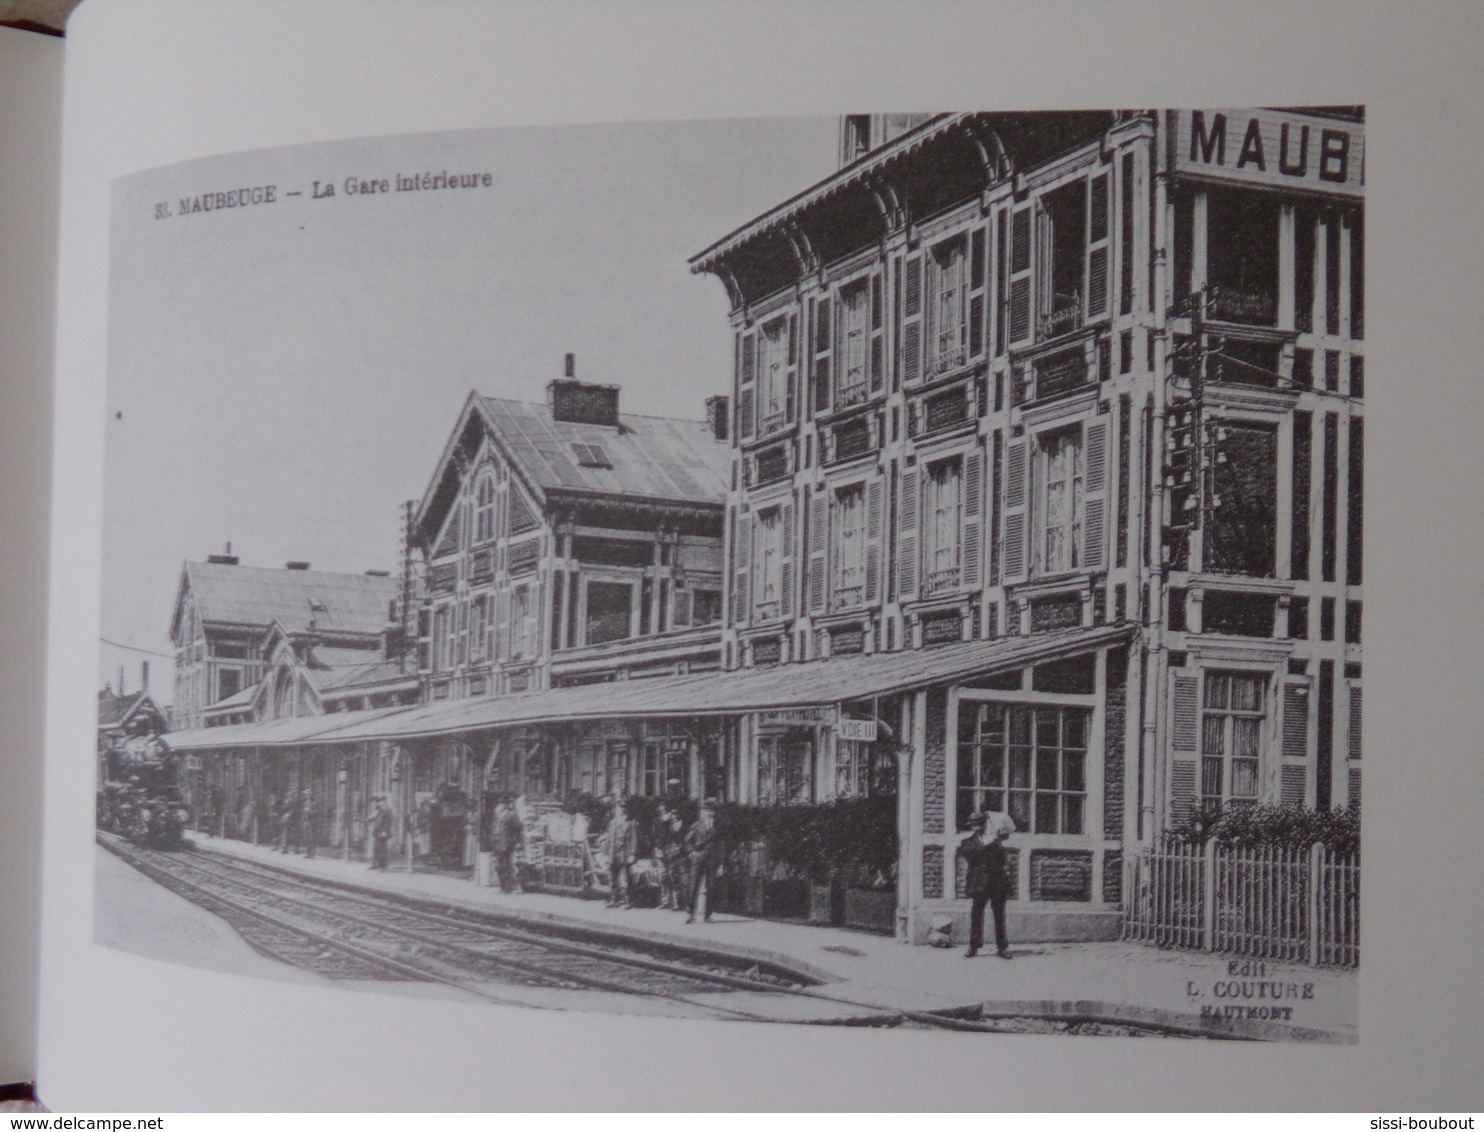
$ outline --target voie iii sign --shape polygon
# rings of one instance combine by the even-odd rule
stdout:
[[[1364,128],[1361,123],[1269,110],[1206,110],[1168,111],[1170,164],[1178,174],[1295,189],[1306,189],[1361,197],[1364,186]]]

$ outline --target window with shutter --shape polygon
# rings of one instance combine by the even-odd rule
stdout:
[[[854,484],[835,492],[833,503],[834,512],[830,542],[832,563],[831,594],[831,609],[854,608],[865,600],[865,561],[866,523],[865,490],[863,485]]]
[[[1035,481],[1037,497],[1035,510],[1037,533],[1035,548],[1035,573],[1052,574],[1079,568],[1085,510],[1085,476],[1081,427],[1075,426],[1038,437]]]
[[[814,394],[814,411],[819,412],[828,412],[832,405],[832,357],[833,353],[832,318],[832,299],[827,295],[811,301],[813,337],[811,346],[812,362],[811,366]]]
[[[1032,226],[1030,205],[1013,210],[1011,220],[1007,318],[1010,342],[1012,346],[1028,341],[1031,337],[1032,326],[1031,311],[1031,273],[1032,261],[1031,248]]]
[[[780,595],[779,599],[780,613],[785,618],[793,616],[795,597],[795,548],[794,507],[792,503],[787,503],[782,506],[779,521],[781,528],[781,546],[779,576]]]
[[[1083,529],[1083,542],[1080,566],[1088,570],[1102,570],[1106,564],[1106,535],[1107,441],[1108,421],[1099,419],[1087,423],[1084,430],[1085,464],[1085,519]]]
[[[960,236],[937,245],[925,259],[927,292],[925,337],[927,349],[926,370],[931,374],[945,373],[964,364],[967,358],[968,332],[967,318],[968,266],[965,239]]]
[[[1266,717],[1266,675],[1259,672],[1214,671],[1204,673],[1200,739],[1201,771],[1200,795],[1203,806],[1216,809],[1227,803],[1255,803],[1258,799],[1261,779],[1262,739]]]
[[[872,273],[870,280],[870,322],[871,326],[869,356],[869,382],[872,393],[879,392],[885,385],[884,358],[884,320],[881,272]]]
[[[974,451],[964,457],[961,553],[962,565],[961,587],[965,589],[977,589],[981,584],[982,575],[984,480],[984,460],[982,452]]]
[[[754,435],[756,418],[755,372],[756,368],[756,332],[748,331],[738,337],[738,389],[735,431],[739,438],[746,439]]]
[[[780,617],[782,610],[783,557],[784,550],[781,507],[757,513],[754,521],[752,567],[754,574],[752,590],[753,603],[752,612],[757,620],[763,621]]]
[[[1196,803],[1197,771],[1196,753],[1200,708],[1200,679],[1194,676],[1173,674],[1171,684],[1171,746],[1172,752],[1170,790],[1171,821],[1178,824],[1188,821],[1193,815]]]
[[[675,629],[690,628],[692,621],[692,591],[688,589],[677,588],[672,591],[671,626]]]
[[[817,492],[809,502],[809,516],[808,609],[811,614],[819,614],[825,611],[827,576],[827,555],[830,544],[829,535],[829,498],[826,492]]]
[[[1109,234],[1109,176],[1101,173],[1091,179],[1089,187],[1086,280],[1086,315],[1090,320],[1108,312],[1108,282],[1110,249]]]
[[[781,428],[788,422],[793,353],[793,343],[789,317],[778,317],[764,326],[758,338],[757,354],[759,410],[761,417],[761,432],[765,435]]]
[[[1023,439],[1008,444],[1005,467],[1004,506],[1002,553],[1004,581],[1008,583],[1023,581],[1027,575],[1028,470],[1029,446]]]
[[[1282,805],[1302,808],[1307,804],[1307,767],[1296,765],[1286,765],[1281,768],[1280,801]]]
[[[883,535],[884,483],[879,477],[870,481],[867,487],[866,526],[865,599],[867,603],[874,603],[880,599],[880,582]]]
[[[925,597],[959,589],[961,577],[960,544],[963,522],[963,478],[961,460],[955,458],[932,465],[927,471],[922,531],[924,579],[922,589]]]
[[[923,258],[921,254],[915,254],[908,257],[905,264],[899,370],[903,382],[912,383],[920,378],[922,371],[922,354]]]
[[[733,544],[733,566],[731,578],[732,610],[733,625],[742,626],[748,623],[751,604],[751,588],[750,581],[751,551],[753,536],[753,518],[748,515],[741,515],[736,522]]]
[[[1307,684],[1289,683],[1284,688],[1282,739],[1282,752],[1285,758],[1306,758],[1309,752],[1308,742],[1310,691]]]
[[[903,600],[911,600],[917,596],[918,584],[918,517],[919,507],[918,486],[919,472],[916,468],[903,471],[899,486],[898,514],[899,518],[897,575],[898,581],[898,596]]]
[[[985,305],[987,290],[986,230],[982,227],[974,229],[970,236],[970,247],[968,315],[968,352],[970,357],[980,357],[985,351]]]
[[[870,297],[868,283],[863,280],[840,291],[837,304],[838,316],[836,323],[839,365],[836,389],[835,404],[841,408],[866,400],[870,386]]]
[[[1350,760],[1360,760],[1362,752],[1362,687],[1355,685],[1350,685],[1349,691],[1348,753]]]

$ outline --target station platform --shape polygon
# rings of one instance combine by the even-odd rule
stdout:
[[[419,872],[370,870],[364,861],[280,853],[268,847],[189,833],[197,847],[364,888],[633,940],[777,965],[819,981],[813,992],[848,1006],[921,1013],[1095,1019],[1172,1028],[1183,1033],[1213,1037],[1351,1043],[1357,1040],[1358,972],[1159,948],[1123,942],[1011,943],[1011,960],[1000,959],[990,949],[969,960],[962,949],[903,944],[889,937],[851,930],[717,913],[713,921],[688,924],[684,913],[660,909],[608,908],[601,901],[544,893],[506,893],[459,877]]]

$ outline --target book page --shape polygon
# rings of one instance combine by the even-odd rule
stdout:
[[[1308,8],[1270,17],[1283,49],[1248,23],[1169,23],[1155,6],[1097,26],[1101,64],[1069,59],[1048,25],[1007,7],[976,12],[968,55],[956,9],[863,27],[822,6],[780,38],[761,9],[448,7],[448,24],[404,25],[399,5],[296,8],[292,30],[163,3],[125,22],[102,4],[74,21],[64,246],[51,667],[43,1097],[55,1107],[220,1108],[290,1107],[1374,1107],[1470,1100],[1466,1050],[1447,1015],[1474,993],[1470,847],[1456,802],[1470,767],[1441,754],[1423,768],[1390,754],[1447,732],[1448,680],[1414,661],[1468,621],[1433,574],[1423,608],[1403,603],[1429,567],[1398,554],[1455,529],[1398,502],[1467,456],[1416,465],[1417,404],[1389,376],[1431,357],[1427,390],[1462,401],[1450,364],[1466,334],[1420,339],[1396,318],[1401,245],[1443,250],[1414,217],[1413,133],[1439,92],[1401,87],[1389,21]],[[364,103],[342,98],[349,57],[388,62]],[[176,55],[136,72],[133,47],[168,25]],[[1153,430],[1198,448],[1189,492]],[[1361,766],[1365,767],[1365,918],[1356,927]],[[1451,891],[1408,884],[1416,861],[1461,877]],[[1372,694],[1361,744],[1362,622]],[[1197,76],[1171,61],[1221,45]],[[859,106],[973,112],[861,114]]]
[[[1,658],[0,761],[4,765],[5,789],[0,794],[0,902],[7,928],[0,935],[0,1045],[0,1081],[34,1077],[37,948],[39,936],[43,670],[38,661],[44,652],[51,378],[61,80],[61,42],[28,32],[0,28],[0,226],[4,271],[0,273],[0,483],[0,570],[9,581],[0,600],[0,630],[12,645]]]

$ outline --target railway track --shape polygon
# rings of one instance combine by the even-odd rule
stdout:
[[[858,1002],[785,969],[745,963],[691,949],[639,946],[595,931],[577,936],[566,929],[547,929],[486,913],[367,890],[211,852],[164,852],[140,848],[112,835],[98,834],[99,844],[157,883],[225,920],[252,947],[273,959],[337,981],[396,981],[440,984],[487,1002],[558,1009],[573,1009],[577,1000],[548,992],[598,991],[662,1003],[662,1012],[682,1017],[886,1026],[993,1033],[1036,1032],[1115,1034],[1126,1036],[1191,1036],[1187,1028],[1106,1018],[1033,1016],[978,1018],[919,1012]],[[809,998],[832,1005],[813,1018],[787,999]],[[734,992],[748,992],[744,1003],[723,1001]]]

